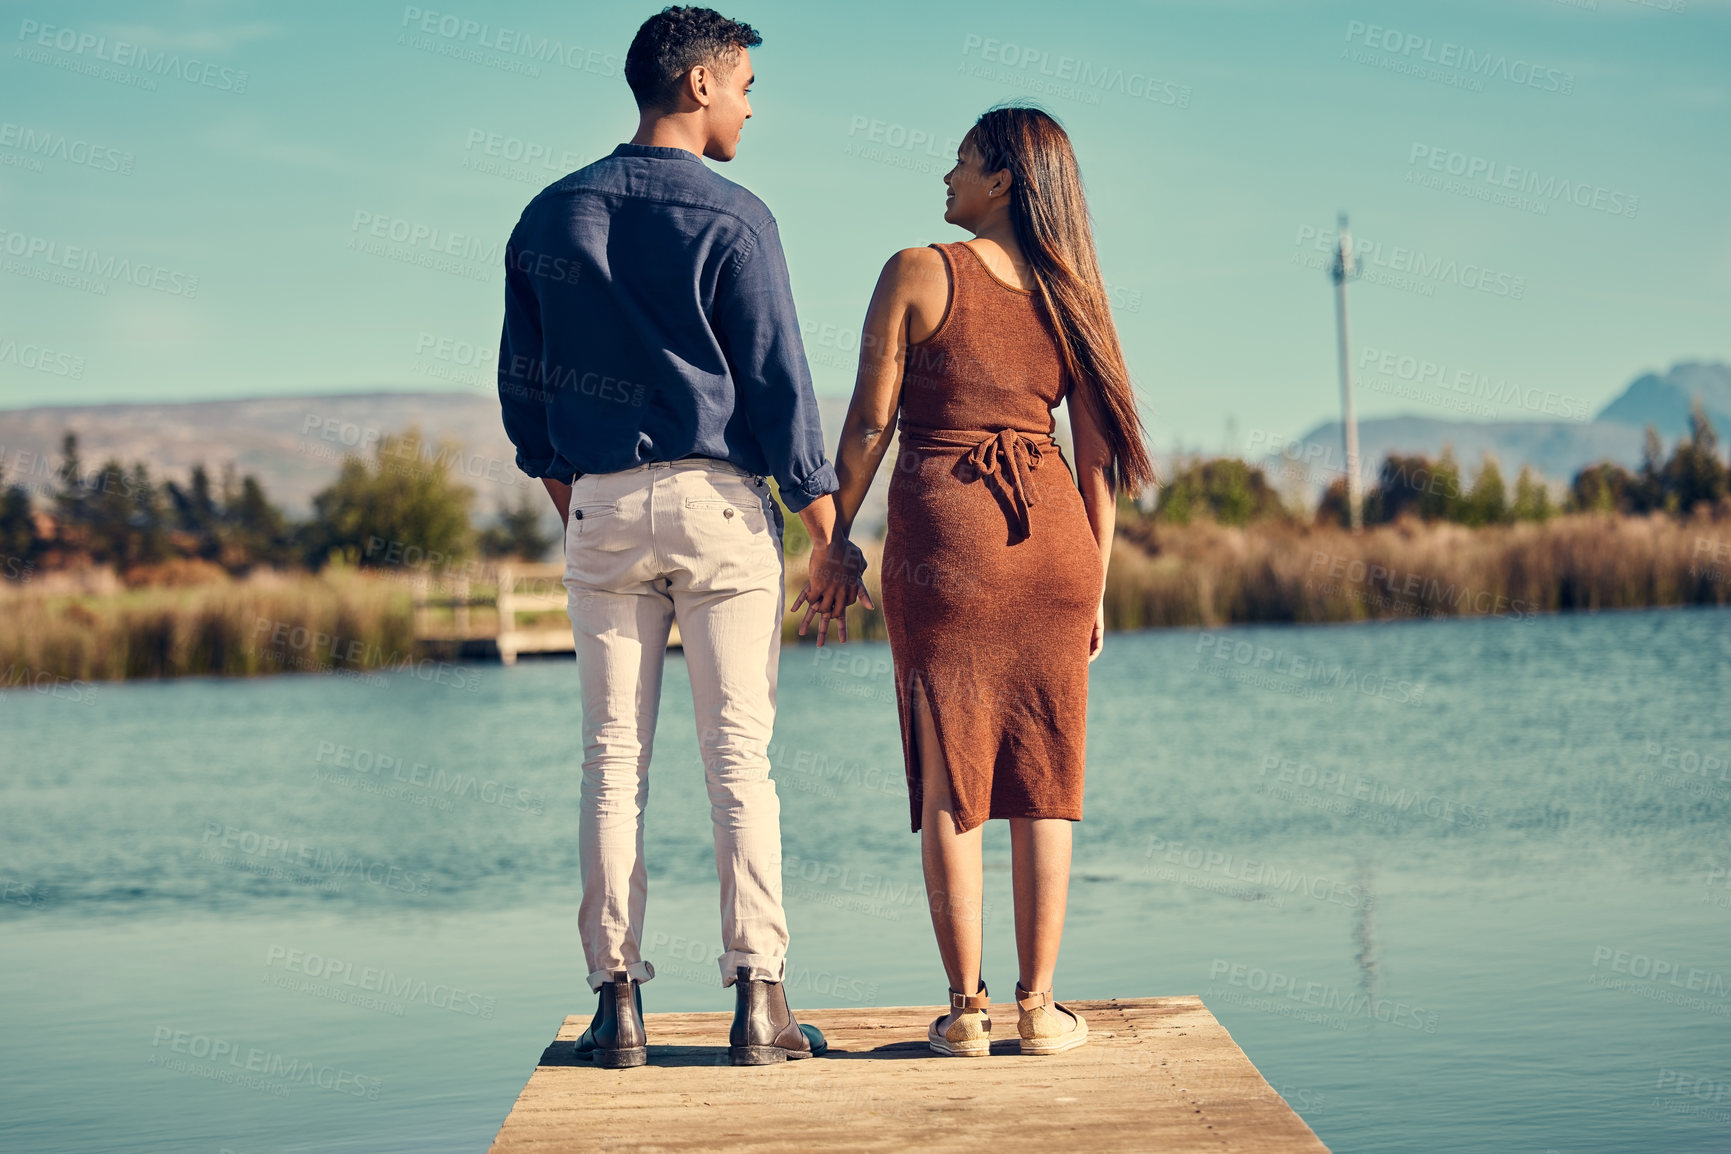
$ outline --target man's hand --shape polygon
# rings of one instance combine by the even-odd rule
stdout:
[[[818,647],[825,643],[831,618],[837,619],[840,640],[844,643],[848,640],[845,611],[857,598],[869,608],[875,608],[861,578],[868,564],[863,553],[851,540],[841,539],[834,542],[826,549],[814,546],[810,557],[808,581],[792,607],[796,613],[803,604],[807,609],[798,631],[803,637],[814,615],[819,618]]]

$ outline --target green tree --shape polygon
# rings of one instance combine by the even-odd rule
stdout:
[[[56,471],[58,483],[54,498],[56,514],[63,524],[81,525],[86,518],[85,500],[87,496],[77,436],[68,430],[63,436],[61,449],[62,460]]]
[[[1473,527],[1504,523],[1511,519],[1504,482],[1499,467],[1493,457],[1486,456],[1470,490],[1454,511],[1454,519]]]
[[[1686,515],[1699,503],[1715,503],[1727,494],[1727,468],[1719,459],[1717,435],[1697,396],[1692,405],[1689,436],[1680,439],[1662,471],[1663,485],[1669,499],[1667,505]]]
[[[1516,480],[1515,497],[1509,512],[1514,520],[1545,521],[1552,516],[1553,511],[1548,488],[1529,466],[1523,466]]]
[[[188,538],[192,554],[207,560],[217,560],[222,554],[222,511],[219,507],[205,466],[200,462],[191,471],[188,484],[184,489],[172,480],[165,482],[164,488],[172,518],[172,529]]]
[[[232,569],[245,569],[258,562],[278,566],[287,565],[294,557],[293,533],[283,512],[269,501],[258,478],[250,473],[236,486],[231,465],[225,476],[221,521],[224,563]]]
[[[1349,496],[1346,477],[1337,477],[1329,483],[1319,501],[1314,520],[1317,525],[1333,524],[1345,527],[1350,525]],[[1380,522],[1380,507],[1376,504],[1379,494],[1374,487],[1371,492],[1365,495],[1363,512],[1365,525]]]
[[[48,545],[38,534],[30,493],[23,485],[10,485],[0,495],[0,580],[28,580]]]
[[[314,519],[303,528],[302,537],[307,563],[316,568],[336,559],[364,567],[445,562],[467,556],[474,542],[468,513],[474,494],[451,476],[450,461],[460,454],[460,445],[443,442],[432,448],[414,429],[380,438],[371,461],[353,455],[343,460],[337,481],[314,496]]]
[[[1632,512],[1635,500],[1636,479],[1622,466],[1614,462],[1605,461],[1585,467],[1577,473],[1571,485],[1569,506],[1572,511],[1616,514]]]
[[[1644,431],[1642,460],[1629,493],[1632,511],[1642,513],[1671,508],[1667,498],[1662,442],[1655,428],[1649,424]]]
[[[169,555],[166,522],[160,492],[142,461],[129,470],[117,459],[109,459],[95,474],[80,476],[75,444],[70,444],[62,474],[62,487],[57,497],[68,543],[87,554],[93,561],[123,568],[159,562]]]
[[[1721,459],[1717,434],[1697,397],[1691,409],[1689,434],[1679,439],[1668,459],[1656,430],[1649,425],[1643,438],[1642,461],[1633,475],[1616,463],[1601,462],[1579,471],[1571,487],[1570,506],[1578,510],[1638,514],[1662,511],[1685,517],[1701,504],[1715,504],[1731,493],[1731,468]]]
[[[1459,467],[1450,448],[1445,447],[1441,456],[1434,464],[1429,464],[1429,474],[1418,496],[1417,511],[1424,520],[1460,521],[1466,498],[1462,485]]]
[[[1451,497],[1458,496],[1458,472],[1453,469],[1452,458],[1445,453],[1441,474],[1438,464],[1419,454],[1407,456],[1391,453],[1383,461],[1376,484],[1365,497],[1365,522],[1369,524],[1388,523],[1410,514],[1429,519],[1435,519]]]
[[[477,539],[480,552],[487,557],[515,557],[532,562],[541,560],[559,538],[542,530],[542,506],[533,493],[523,492],[515,507],[501,504],[498,511],[499,524],[482,529]]]
[[[1268,482],[1264,471],[1237,458],[1221,457],[1195,463],[1180,470],[1170,483],[1161,488],[1155,512],[1156,517],[1175,524],[1186,524],[1198,516],[1206,516],[1224,525],[1241,526],[1263,519],[1283,518],[1287,515],[1277,493]]]

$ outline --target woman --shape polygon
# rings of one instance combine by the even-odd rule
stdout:
[[[1066,132],[1039,109],[1002,106],[978,118],[948,175],[945,220],[974,234],[970,241],[900,251],[886,263],[867,312],[856,388],[837,452],[836,532],[827,562],[816,565],[801,600],[832,610],[862,594],[848,533],[900,417],[901,442],[890,488],[881,595],[892,646],[913,830],[921,833],[924,874],[938,946],[950,985],[950,1010],[929,1028],[928,1045],[942,1055],[985,1056],[990,1044],[989,998],[981,976],[982,823],[990,817],[1010,820],[1019,976],[1017,995],[1021,1053],[1052,1055],[1085,1042],[1086,1021],[1053,1000],[1052,982],[1065,914],[1073,822],[1081,818],[1088,667],[1103,646],[1103,589],[1114,526],[1115,490],[1137,492],[1153,475],[1094,249],[1077,165]],[[1066,400],[1074,439],[1075,479],[1052,438],[1054,407]]]

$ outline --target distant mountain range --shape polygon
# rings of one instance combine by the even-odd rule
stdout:
[[[225,463],[232,462],[240,473],[256,473],[271,499],[297,518],[309,514],[313,495],[332,481],[345,453],[360,451],[383,435],[418,426],[425,444],[450,439],[461,447],[461,457],[451,458],[454,472],[476,491],[475,520],[484,524],[502,504],[517,502],[519,490],[539,495],[542,487],[516,471],[514,449],[503,431],[497,397],[487,392],[382,392],[167,403],[47,406],[0,411],[0,474],[6,484],[24,483],[41,495],[52,489],[63,436],[69,429],[78,435],[83,466],[91,470],[111,458],[147,462],[154,476],[183,480],[195,464],[204,463],[216,479]],[[884,469],[860,513],[861,529],[875,532],[883,525],[888,470]],[[819,398],[827,445],[832,449],[847,406],[845,398]],[[557,518],[548,502],[548,524],[557,530]]]
[[[490,512],[498,499],[514,499],[513,483],[527,480],[514,470],[514,451],[503,431],[496,398],[476,392],[406,392],[275,397],[174,403],[50,406],[0,411],[0,447],[8,483],[26,475],[33,488],[50,479],[65,431],[76,432],[85,469],[95,468],[108,458],[146,462],[154,475],[184,478],[192,466],[203,461],[215,476],[228,461],[240,472],[257,474],[271,500],[300,516],[310,511],[312,495],[330,483],[345,452],[358,450],[382,436],[417,424],[429,442],[450,436],[463,446],[472,480],[484,480],[488,473],[503,480],[474,485],[482,499],[475,511]]]
[[[69,430],[77,432],[87,469],[111,458],[146,461],[155,475],[182,478],[201,461],[217,475],[226,463],[258,476],[272,499],[297,517],[307,515],[313,494],[331,481],[344,454],[369,445],[381,435],[417,425],[428,442],[450,439],[462,448],[454,470],[477,491],[477,519],[485,520],[501,505],[540,487],[515,471],[515,454],[501,427],[497,399],[489,392],[382,392],[169,403],[50,406],[0,411],[0,469],[7,484],[23,482],[41,494],[51,490],[62,437]],[[1691,400],[1698,396],[1715,425],[1731,442],[1731,365],[1691,362],[1639,377],[1590,420],[1475,421],[1401,415],[1360,422],[1361,457],[1372,471],[1388,452],[1438,454],[1448,445],[1469,472],[1488,453],[1511,475],[1528,463],[1552,480],[1566,483],[1584,465],[1608,458],[1632,467],[1639,462],[1643,429],[1651,423],[1668,445],[1686,431]],[[1341,442],[1339,422],[1327,422],[1281,450],[1287,458],[1332,463],[1338,468]],[[888,469],[881,472],[859,519],[862,530],[875,533],[883,525]],[[848,403],[844,397],[819,398],[827,445],[833,447]],[[1311,471],[1312,489],[1319,490],[1329,479],[1324,470]],[[1282,453],[1274,453],[1264,463],[1279,464]]]
[[[1651,423],[1668,442],[1687,431],[1692,400],[1697,397],[1721,434],[1731,432],[1731,367],[1723,363],[1686,362],[1675,365],[1663,376],[1650,373],[1636,378],[1621,395],[1602,409],[1596,420],[1641,427]]]
[[[1632,468],[1639,463],[1645,427],[1652,425],[1668,447],[1687,431],[1691,404],[1698,397],[1724,443],[1731,440],[1731,366],[1721,362],[1681,362],[1662,374],[1644,373],[1589,420],[1531,420],[1475,421],[1407,415],[1366,419],[1359,421],[1360,459],[1372,472],[1389,453],[1439,455],[1448,446],[1469,475],[1486,455],[1495,458],[1509,480],[1524,465],[1529,465],[1553,482],[1568,483],[1583,466],[1607,459]],[[1285,461],[1311,461],[1338,468],[1342,458],[1342,432],[1339,420],[1318,424],[1295,443],[1284,445],[1261,462],[1274,469]],[[1314,490],[1327,484],[1327,469],[1316,469],[1306,475]],[[1567,410],[1569,399],[1547,406],[1542,397],[1533,396],[1534,407]],[[1450,399],[1443,390],[1433,390],[1439,404]]]

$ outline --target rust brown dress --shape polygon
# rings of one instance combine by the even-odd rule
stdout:
[[[951,778],[957,825],[965,832],[990,818],[1082,818],[1089,643],[1102,585],[1101,560],[1070,468],[1052,438],[1054,410],[1067,388],[1053,332],[1035,295],[998,280],[967,244],[935,244],[948,269],[950,290],[947,312],[932,336],[908,349],[900,401],[898,453],[890,486],[882,581],[883,608],[891,644],[913,829],[921,829],[922,775],[911,707],[915,691],[926,695]]]

